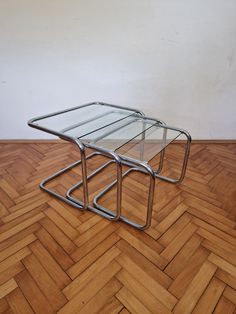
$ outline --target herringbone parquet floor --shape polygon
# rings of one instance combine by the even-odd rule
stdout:
[[[45,177],[69,163],[79,158],[77,152],[68,144],[57,143],[53,144],[0,144],[0,312],[9,313],[123,313],[213,313],[234,313],[236,308],[236,231],[235,227],[236,199],[236,144],[193,144],[186,178],[181,185],[176,186],[166,183],[157,183],[152,226],[144,232],[138,231],[122,223],[112,223],[90,212],[83,212],[64,204],[40,190],[37,185]],[[147,190],[146,177],[141,178],[134,172],[124,180],[125,184],[123,202],[125,213],[138,221],[142,220]],[[62,193],[81,176],[79,166],[51,184],[51,187]],[[93,179],[89,185],[92,194],[114,179],[114,168]],[[167,153],[166,172],[176,171],[181,151],[181,145],[175,144],[175,153],[171,150]],[[100,202],[111,208],[115,203],[115,191],[111,190]],[[89,163],[90,170],[97,167],[102,160],[100,156]],[[77,196],[82,193],[78,189]]]

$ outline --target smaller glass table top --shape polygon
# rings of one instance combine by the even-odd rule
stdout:
[[[138,160],[149,162],[154,156],[158,154],[167,146],[178,137],[182,134],[180,131],[173,130],[160,124],[158,121],[135,115],[132,115],[121,121],[115,123],[102,129],[93,132],[80,138],[83,143],[94,144],[97,146],[114,151],[120,155],[121,155]]]
[[[96,103],[79,107],[33,119],[29,124],[30,125],[50,133],[56,132],[60,136],[64,135],[78,139],[88,146],[96,145],[105,149],[114,151],[120,155],[134,159],[148,162],[179,136],[182,134],[181,131],[164,126],[160,121],[154,119],[143,117],[138,111],[124,108],[115,107],[105,104]]]

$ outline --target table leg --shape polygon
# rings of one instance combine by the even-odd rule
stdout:
[[[97,174],[107,167],[109,164],[114,163],[116,164],[117,184],[117,193],[116,212],[111,215],[109,212],[107,212],[100,210],[100,209],[90,205],[87,206],[87,209],[100,215],[110,220],[115,221],[119,220],[121,214],[122,184],[122,165],[119,156],[112,152],[108,153],[104,153],[100,151],[99,154],[108,157],[112,159],[110,160],[101,166],[88,176],[87,177],[87,182],[91,179]],[[84,206],[84,202],[72,196],[72,193],[81,186],[83,186],[83,180],[82,180],[68,190],[66,195],[68,200],[80,206]]]
[[[77,204],[76,204],[67,198],[50,189],[46,187],[46,184],[52,181],[56,178],[70,170],[77,166],[81,164],[82,161],[80,160],[77,161],[71,164],[66,167],[55,173],[43,180],[40,184],[40,188],[48,193],[61,200],[80,209],[83,209],[84,207],[83,205]],[[86,157],[86,159],[90,159],[92,157],[96,155],[101,155],[97,152],[94,152]]]
[[[143,230],[147,229],[151,224],[153,205],[155,186],[155,174],[153,170],[152,170],[150,166],[144,163],[136,163],[138,164],[133,164],[133,167],[127,170],[123,175],[124,178],[129,172],[134,171],[142,172],[149,175],[150,180],[149,183],[148,197],[147,212],[145,222],[143,225],[137,223],[133,221],[122,215],[120,216],[120,220],[121,220],[134,227],[138,229]],[[95,207],[101,211],[105,213],[110,215],[114,215],[114,213],[110,210],[98,204],[99,199],[103,196],[117,184],[117,180],[113,182],[96,196],[93,201]],[[122,164],[123,162],[126,166],[126,163],[122,161]]]
[[[156,172],[155,170],[155,175],[158,179],[169,182],[175,184],[182,182],[185,176],[186,171],[187,167],[188,159],[190,151],[191,139],[191,137],[187,131],[182,131],[182,134],[184,134],[186,138],[185,150],[184,155],[181,171],[179,178],[170,178],[159,174],[159,168]],[[164,154],[163,157],[164,159]]]

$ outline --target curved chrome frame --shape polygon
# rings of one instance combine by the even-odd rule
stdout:
[[[154,196],[155,182],[155,173],[149,165],[145,163],[141,163],[137,162],[132,163],[127,161],[121,160],[121,164],[127,166],[132,167],[122,174],[122,179],[132,171],[137,171],[142,172],[150,175],[150,181],[147,205],[147,214],[145,224],[141,225],[130,220],[126,217],[121,214],[121,208],[118,208],[118,205],[115,213],[112,211],[98,204],[99,199],[116,185],[118,192],[122,187],[121,180],[115,180],[99,193],[94,197],[93,202],[94,206],[88,206],[88,210],[89,209],[93,211],[95,208],[108,215],[111,216],[110,220],[118,220],[117,216],[119,213],[119,219],[139,229],[143,230],[149,227],[151,222],[153,201]],[[83,180],[80,180],[77,184],[73,186],[67,191],[66,196],[68,200],[75,203],[79,206],[83,206],[83,201],[79,200],[71,195],[74,191],[83,185]],[[101,166],[92,173],[87,177],[87,181],[91,179],[101,171],[105,168],[112,163],[117,163],[114,159],[107,162]],[[121,205],[121,204],[118,200],[118,204]]]
[[[40,186],[41,189],[54,196],[61,200],[82,210],[84,209],[84,205],[81,205],[73,203],[72,201],[65,197],[46,187],[46,184],[66,172],[81,164],[81,160],[79,160],[75,162],[62,169],[48,177],[41,182],[39,186]],[[86,159],[88,159],[94,156],[100,154],[97,152],[95,152],[86,157]]]
[[[133,171],[143,172],[144,173],[149,174],[150,178],[149,189],[148,193],[147,206],[147,210],[145,222],[143,225],[137,223],[133,221],[132,221],[123,215],[120,216],[120,220],[125,222],[130,225],[138,229],[143,230],[144,230],[150,227],[151,223],[152,215],[153,204],[155,188],[155,175],[152,169],[150,169],[151,171],[147,170],[147,172],[143,169],[139,167],[138,168],[134,167],[136,168],[131,168],[126,171],[123,175],[123,177],[124,177]],[[113,182],[102,191],[94,197],[93,202],[94,206],[102,211],[107,213],[113,216],[113,212],[106,208],[98,204],[99,199],[102,197],[109,191],[117,184],[117,180]]]
[[[99,210],[89,205],[88,187],[87,176],[87,171],[86,160],[91,157],[93,154],[87,157],[85,151],[86,147],[81,140],[60,132],[38,125],[36,122],[45,118],[51,117],[60,114],[75,110],[81,108],[97,104],[111,107],[120,109],[132,111],[143,117],[144,113],[138,110],[130,108],[98,102],[94,102],[83,105],[71,108],[53,113],[46,115],[40,116],[32,119],[28,121],[28,125],[32,127],[46,132],[57,136],[62,139],[69,141],[73,143],[78,147],[80,152],[81,158],[80,160],[62,169],[44,180],[40,184],[40,188],[48,193],[69,204],[77,208],[84,210],[88,209],[110,220],[114,220],[115,221],[119,219],[121,210],[122,184],[122,167],[121,160],[118,154],[111,151],[106,150],[102,148],[99,148],[100,153],[96,152],[95,153],[109,157],[114,159],[116,163],[117,167],[117,211],[115,216],[107,215],[106,213]],[[83,194],[83,201],[81,205],[74,202],[50,189],[46,188],[45,184],[49,182],[60,175],[68,171],[74,167],[81,164],[82,168]]]
[[[29,126],[55,135],[65,140],[72,142],[79,148],[81,159],[66,167],[42,181],[40,186],[43,190],[65,202],[73,206],[82,210],[86,210],[87,209],[113,221],[121,220],[141,230],[143,230],[149,227],[151,223],[155,184],[155,179],[157,178],[172,183],[178,183],[182,181],[185,175],[190,148],[191,137],[187,131],[178,128],[167,126],[162,120],[158,120],[153,118],[147,117],[141,111],[125,107],[98,102],[94,102],[81,106],[79,106],[31,119],[28,123]],[[159,167],[155,172],[148,163],[133,159],[125,156],[119,155],[115,152],[92,144],[84,143],[79,139],[69,136],[62,132],[58,132],[38,125],[36,122],[42,119],[60,114],[95,104],[98,104],[131,111],[138,114],[144,119],[152,120],[160,124],[163,129],[163,139],[166,139],[166,133],[168,129],[178,131],[186,136],[187,142],[180,177],[176,179],[166,177],[160,175],[164,163],[165,147],[160,153],[160,158]],[[146,222],[142,225],[136,223],[121,215],[122,201],[122,178],[132,171],[137,171],[145,173],[150,176]],[[111,163],[115,163],[117,171],[117,179],[108,186],[95,197],[93,201],[94,206],[89,205],[88,180]],[[46,187],[46,184],[63,173],[68,171],[81,163],[82,171],[82,180],[68,190],[65,197]],[[98,200],[117,184],[117,195],[116,212],[111,211],[98,204]],[[96,155],[102,155],[111,159],[88,176],[86,160]],[[71,196],[71,193],[81,185],[83,185],[83,201],[78,200]],[[123,174],[122,175],[122,165],[127,165],[132,167]],[[86,157],[86,147],[96,151]],[[145,139],[145,131],[143,134],[143,139]]]
[[[121,214],[119,219],[141,230],[143,230],[149,227],[151,223],[153,201],[153,197],[155,186],[155,178],[175,184],[179,183],[183,180],[186,171],[188,158],[190,150],[191,137],[187,131],[177,128],[166,126],[162,126],[165,130],[170,129],[179,131],[186,136],[187,141],[185,151],[180,177],[176,179],[166,177],[159,174],[159,167],[158,171],[154,171],[147,163],[132,159],[125,156],[120,155],[122,165],[123,164],[132,167],[123,174],[123,177],[132,171],[139,171],[144,172],[150,175],[150,180],[148,200],[147,213],[145,224],[143,225],[138,224],[130,220]],[[108,209],[98,204],[99,199],[103,196],[117,184],[119,187],[119,183],[115,180],[95,197],[93,201],[94,207],[98,209],[107,214],[115,217],[114,213]],[[83,184],[82,180],[75,185],[70,188],[67,192],[67,198],[78,205],[83,206],[83,202],[70,195]],[[86,180],[89,180],[111,163],[115,161],[111,160],[106,163],[88,176]],[[100,148],[96,146],[85,145],[96,150],[98,152]],[[164,153],[161,167],[162,169],[164,158]]]

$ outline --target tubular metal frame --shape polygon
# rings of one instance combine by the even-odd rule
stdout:
[[[121,160],[122,165],[132,167],[122,174],[122,179],[132,171],[137,171],[142,172],[150,176],[150,181],[147,205],[147,214],[146,221],[144,225],[136,224],[138,223],[133,222],[124,216],[120,215],[119,219],[139,229],[145,229],[149,227],[151,222],[153,199],[154,195],[155,183],[155,173],[149,165],[145,163],[133,163]],[[98,209],[103,212],[112,217],[117,217],[117,214],[114,214],[114,212],[98,204],[98,200],[106,193],[110,190],[116,185],[118,189],[120,184],[118,180],[114,180],[114,181],[98,194],[94,197],[93,202],[94,206],[90,206],[87,208],[93,211],[94,208]],[[83,181],[81,179],[77,184],[73,186],[67,191],[66,196],[70,201],[75,203],[80,206],[83,206],[83,202],[70,195],[78,188],[83,185]],[[115,162],[114,160],[110,160],[90,174],[87,178],[88,181],[104,169],[110,164]]]
[[[177,128],[172,127],[166,126],[162,126],[165,130],[169,129],[181,131],[181,133],[185,135],[187,140],[181,172],[180,177],[176,179],[166,177],[159,174],[162,168],[164,159],[164,153],[161,157],[161,167],[159,167],[157,171],[154,171],[147,163],[125,157],[120,155],[122,164],[133,167],[124,173],[123,177],[132,171],[138,171],[147,173],[150,177],[150,181],[148,199],[147,214],[145,224],[143,225],[138,224],[130,220],[122,215],[121,214],[119,219],[141,230],[143,230],[149,227],[151,222],[152,212],[152,208],[155,185],[155,178],[175,184],[180,183],[183,179],[185,175],[190,148],[191,138],[188,132]],[[98,204],[98,200],[103,196],[117,184],[119,188],[119,182],[115,180],[96,196],[93,201],[94,207],[90,206],[89,209],[92,210],[96,208],[107,214],[115,217],[113,212],[106,208]],[[70,188],[67,192],[67,198],[78,205],[83,207],[83,202],[70,195],[83,184],[82,180],[75,185]],[[86,180],[89,180],[111,163],[111,161],[109,161],[88,176]],[[93,145],[93,149],[99,150],[100,148]],[[91,144],[87,146],[91,148]],[[166,137],[166,132],[164,132],[164,133]],[[151,118],[145,117],[147,119]],[[164,152],[164,150],[161,151]],[[154,178],[154,180],[151,179]]]
[[[83,210],[87,209],[99,215],[112,221],[122,220],[123,221],[138,229],[143,230],[149,227],[151,223],[155,184],[156,178],[172,183],[178,183],[182,181],[185,175],[190,148],[191,137],[187,131],[178,128],[167,126],[163,121],[144,116],[143,112],[125,107],[98,102],[94,102],[81,106],[79,106],[32,119],[27,124],[32,127],[55,135],[62,139],[69,141],[75,144],[80,151],[81,159],[71,164],[43,180],[40,184],[41,189],[63,201],[79,209]],[[153,170],[151,166],[148,163],[121,155],[115,152],[95,145],[90,143],[84,143],[79,139],[63,133],[68,129],[79,126],[77,124],[65,129],[60,132],[38,125],[36,122],[43,119],[95,104],[102,105],[120,109],[133,111],[144,120],[151,120],[157,123],[163,130],[163,140],[166,140],[167,129],[177,131],[186,136],[187,142],[185,148],[185,152],[180,177],[176,179],[171,178],[160,175],[164,162],[165,148],[161,150],[159,166],[157,170]],[[145,223],[142,225],[130,220],[121,214],[122,202],[122,179],[132,171],[136,171],[148,174],[150,178],[148,192],[147,211]],[[81,165],[82,171],[82,180],[68,190],[65,197],[46,187],[46,184],[62,174],[72,169],[77,165]],[[112,163],[116,163],[116,179],[96,196],[93,198],[93,206],[89,204],[89,200],[88,181],[105,168]],[[112,211],[98,204],[99,199],[106,193],[116,185],[117,189],[116,212]],[[96,155],[100,155],[108,157],[110,160],[97,169],[88,176],[87,173],[87,160]],[[72,192],[82,185],[83,187],[83,200],[79,200],[71,196]],[[95,151],[86,157],[86,148],[92,149]],[[131,167],[122,175],[122,165]],[[145,140],[145,132],[142,132],[142,139]],[[143,154],[142,150],[139,154]]]

